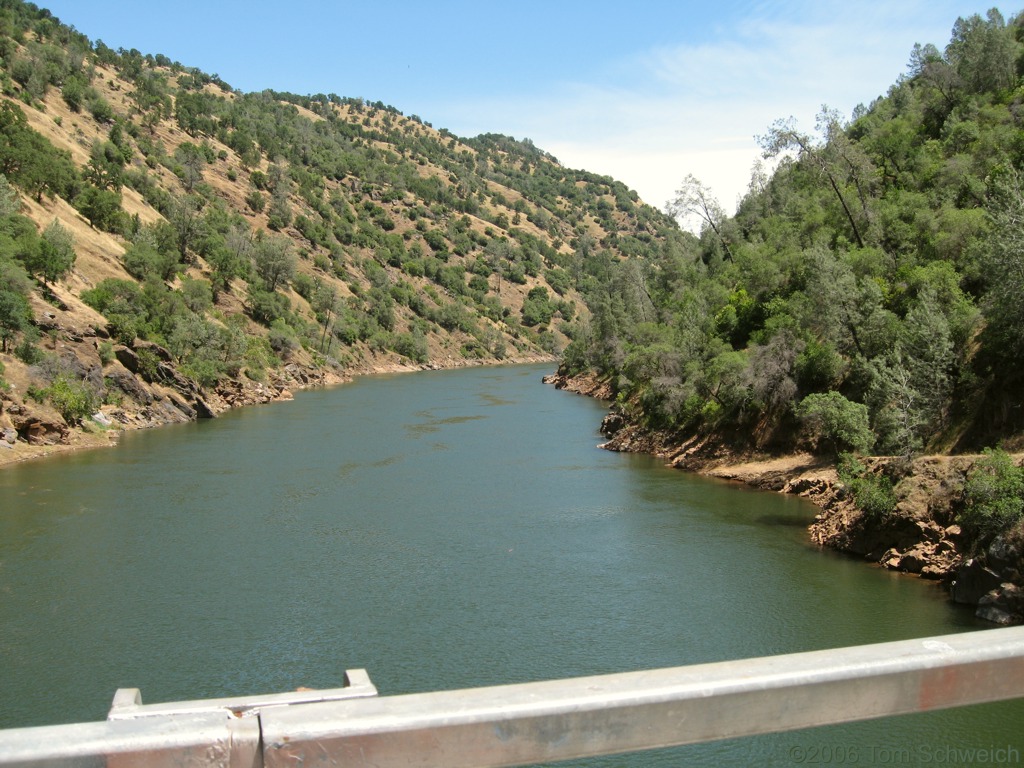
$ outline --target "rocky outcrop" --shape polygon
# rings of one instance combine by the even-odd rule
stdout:
[[[108,388],[113,388],[139,405],[146,406],[152,404],[154,398],[151,392],[140,384],[139,379],[119,363],[109,365],[105,373],[105,377]]]
[[[571,376],[560,372],[543,377],[544,382],[552,385],[557,389],[563,390],[596,398],[602,400],[611,400],[614,396],[614,392],[610,382],[592,374],[583,374],[576,376]]]
[[[893,513],[880,519],[870,518],[855,507],[838,483],[810,529],[812,540],[824,546],[862,557],[883,567],[940,581],[948,587],[952,601],[977,606],[976,616],[1001,623],[1019,623],[1024,621],[1024,606],[1020,602],[1019,585],[1024,584],[1024,548],[1009,536],[998,537],[986,548],[976,553],[956,520],[963,480],[975,457],[930,456],[917,459],[906,469],[894,488],[899,500]],[[868,461],[876,471],[883,469],[887,459],[873,459]]]
[[[44,411],[25,404],[10,403],[5,411],[9,416],[12,426],[18,437],[31,445],[46,445],[67,444],[69,437],[69,430],[67,424],[61,419],[56,418]]]

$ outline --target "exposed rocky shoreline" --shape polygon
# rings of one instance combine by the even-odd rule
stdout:
[[[813,543],[860,558],[877,566],[940,582],[955,602],[975,606],[977,617],[1000,624],[1024,624],[1024,543],[1009,536],[998,537],[985,551],[971,552],[956,520],[964,479],[978,456],[922,456],[908,464],[889,457],[875,457],[863,460],[868,472],[888,475],[894,483],[898,501],[895,512],[881,520],[871,520],[853,504],[831,461],[805,453],[782,456],[740,454],[712,437],[689,436],[648,430],[630,422],[614,405],[602,423],[602,433],[609,439],[601,447],[615,451],[648,453],[664,459],[668,465],[693,472],[738,481],[758,488],[801,496],[815,504],[820,510],[808,532]],[[544,379],[557,388],[607,400],[612,393],[606,384],[591,377],[567,377],[557,374]]]
[[[175,369],[171,354],[158,345],[143,341],[112,347],[113,359],[102,363],[98,350],[103,339],[93,329],[77,330],[59,327],[64,342],[55,351],[64,369],[73,371],[78,379],[92,382],[115,394],[116,404],[105,404],[80,424],[68,424],[52,406],[35,402],[26,395],[28,380],[17,380],[11,391],[0,389],[0,466],[69,451],[113,445],[123,431],[149,428],[215,417],[231,409],[290,400],[296,391],[346,383],[359,375],[448,369],[481,365],[556,362],[555,356],[534,354],[519,355],[500,360],[447,357],[422,364],[369,359],[356,366],[342,369],[295,362],[267,371],[262,382],[243,376],[222,379],[214,388],[202,388]]]

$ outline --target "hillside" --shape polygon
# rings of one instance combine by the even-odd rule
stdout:
[[[33,446],[104,440],[103,431],[213,416],[229,407],[287,397],[291,390],[373,370],[431,368],[504,361],[556,359],[588,313],[583,295],[623,261],[681,246],[684,236],[673,221],[610,178],[568,169],[528,141],[492,134],[465,140],[384,104],[323,94],[241,93],[219,79],[160,55],[112,49],[91,40],[30,3],[0,2],[0,364],[0,446],[21,456]]]

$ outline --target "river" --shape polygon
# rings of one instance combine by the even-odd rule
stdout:
[[[341,685],[344,668],[366,668],[382,695],[663,667],[985,629],[968,611],[951,604],[934,584],[884,571],[810,546],[805,529],[815,510],[804,501],[666,469],[652,457],[615,454],[597,449],[603,405],[540,383],[549,366],[510,366],[363,378],[339,388],[301,393],[291,402],[236,411],[215,420],[124,434],[118,446],[6,467],[0,479],[0,728],[103,719],[116,687],[139,687],[146,703]],[[1024,753],[1024,705],[1013,702],[589,761],[585,765],[792,765],[797,750],[840,750],[857,747],[863,764],[887,764],[906,754],[947,756],[949,749],[1010,746]]]

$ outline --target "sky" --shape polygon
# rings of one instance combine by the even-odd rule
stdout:
[[[848,116],[858,104],[870,105],[905,73],[912,45],[931,43],[943,50],[957,17],[986,13],[992,0],[725,0],[697,3],[681,0],[522,0],[512,3],[460,0],[407,1],[343,0],[35,0],[67,24],[111,47],[157,54],[220,77],[235,89],[247,92],[268,89],[303,94],[330,93],[382,102],[462,137],[494,132],[532,141],[568,167],[611,176],[637,191],[643,201],[662,209],[689,173],[704,182],[730,214],[747,187],[759,150],[756,140],[776,119],[794,117],[801,129],[813,134],[815,116],[824,104]],[[1007,20],[1021,8],[1000,7]]]

